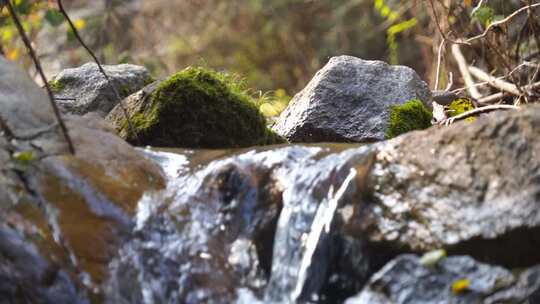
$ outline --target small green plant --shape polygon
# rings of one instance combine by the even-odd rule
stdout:
[[[64,90],[65,87],[63,83],[62,83],[58,80],[54,80],[54,79],[49,81],[49,85],[51,89],[54,93],[58,93]]]
[[[466,98],[461,98],[454,100],[448,107],[448,115],[452,117],[453,117],[474,109],[474,105],[472,101],[470,99]],[[464,119],[467,121],[471,122],[475,120],[475,116],[471,116]]]
[[[390,120],[386,135],[387,139],[393,138],[404,133],[414,130],[418,130],[425,129],[431,126],[432,113],[427,109],[421,101],[417,99],[413,99],[403,104],[397,105],[392,105],[390,109]]]

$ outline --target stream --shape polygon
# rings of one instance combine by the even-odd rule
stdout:
[[[145,154],[160,165],[167,176],[168,182],[165,191],[144,194],[137,207],[133,236],[121,246],[119,253],[110,265],[110,277],[104,285],[106,297],[110,303],[252,303],[260,302],[273,303],[336,302],[344,299],[355,291],[349,276],[338,269],[345,251],[361,245],[357,240],[344,241],[336,229],[343,217],[350,216],[350,205],[360,203],[357,199],[359,172],[366,171],[361,164],[369,165],[367,148],[356,145],[336,145],[275,147],[250,150],[144,150]],[[354,264],[359,272],[367,270],[366,262],[356,256]]]

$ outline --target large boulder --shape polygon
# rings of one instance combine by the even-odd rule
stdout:
[[[147,192],[155,191],[164,187],[162,170],[116,135],[109,125],[95,115],[64,117],[76,154],[70,154],[64,137],[60,131],[46,95],[19,67],[0,58],[0,117],[2,121],[0,136],[0,262],[0,298],[9,302],[52,303],[88,303],[94,292],[100,293],[97,287],[107,276],[107,266],[131,228],[138,201]]]
[[[96,112],[102,117],[106,116],[108,112],[116,106],[120,101],[103,75],[99,71],[97,64],[93,63],[87,63],[79,67],[64,70],[50,80],[51,86],[63,111],[67,113],[81,115],[91,112]],[[145,67],[129,64],[120,64],[118,65],[104,65],[102,66],[122,99],[135,92],[153,81],[149,72]]]
[[[404,66],[392,66],[380,61],[369,61],[349,56],[332,57],[327,65],[322,68],[302,91],[296,95],[282,114],[273,128],[276,132],[292,142],[366,142],[379,141],[385,139],[390,117],[390,106],[398,104],[402,104],[413,99],[419,99],[429,107],[431,103],[431,93],[428,87],[412,69]]]
[[[161,82],[157,82],[130,96],[124,102],[133,127],[132,131],[120,104],[107,117],[122,138],[133,144],[167,147],[211,148],[231,148],[280,143],[284,143],[283,139],[267,128],[265,119],[251,99],[236,82],[226,75],[205,69],[190,67]]]
[[[540,266],[533,267],[522,273],[520,277],[516,277],[509,271],[501,267],[480,263],[467,256],[455,256],[443,259],[435,265],[429,266],[423,264],[421,259],[413,255],[401,255],[390,262],[378,272],[374,274],[360,294],[347,300],[345,304],[417,304],[440,303],[456,304],[479,303],[489,304],[500,303],[537,303],[533,299],[539,300],[540,290]]]
[[[440,129],[413,132],[378,145],[370,180],[371,193],[368,202],[368,208],[364,208],[355,223],[364,227],[361,233],[374,242],[387,244],[393,248],[406,251],[427,251],[439,248],[445,248],[454,254],[465,253],[485,262],[491,262],[513,267],[529,265],[540,262],[540,159],[539,155],[540,147],[540,106],[531,106],[522,110],[506,113],[499,113],[482,118],[471,124],[463,123]]]

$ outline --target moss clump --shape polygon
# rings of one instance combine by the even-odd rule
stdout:
[[[172,76],[158,85],[149,97],[147,103],[138,109],[136,113],[131,113],[132,121],[138,138],[129,133],[126,139],[130,142],[137,144],[168,147],[213,148],[226,148],[281,143],[285,140],[266,128],[266,120],[252,101],[251,97],[244,93],[243,87],[228,75],[202,68],[190,67]],[[127,123],[123,123],[123,128],[127,128]]]
[[[414,99],[400,105],[392,105],[390,109],[390,122],[385,136],[389,139],[410,131],[425,129],[431,126],[432,113],[428,110],[420,100]]]
[[[58,80],[50,80],[49,83],[49,85],[51,89],[54,93],[58,93],[64,90],[65,89],[65,85],[61,82]]]
[[[461,98],[454,100],[448,107],[448,115],[452,117],[474,109],[474,105],[471,99],[465,98]],[[475,116],[472,116],[465,118],[465,120],[471,122],[475,120]]]

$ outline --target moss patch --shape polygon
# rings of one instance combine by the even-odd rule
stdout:
[[[467,98],[460,98],[455,100],[448,106],[448,115],[452,117],[474,109],[474,106],[473,101]],[[477,119],[473,116],[471,116],[464,119],[467,121],[471,122]]]
[[[50,80],[49,83],[49,85],[51,89],[54,93],[58,93],[64,90],[65,89],[65,85],[61,82],[58,80]]]
[[[202,68],[190,67],[174,75],[159,84],[149,97],[147,102],[134,113],[130,112],[138,140],[131,134],[127,135],[127,139],[130,143],[166,147],[215,148],[247,147],[246,146],[284,143],[284,139],[266,128],[266,120],[252,100],[244,91],[243,87],[228,75]],[[123,123],[122,128],[127,128],[127,123]]]
[[[410,131],[425,129],[431,126],[432,113],[428,110],[420,100],[414,99],[400,105],[392,105],[390,109],[390,122],[385,136],[389,139]]]

